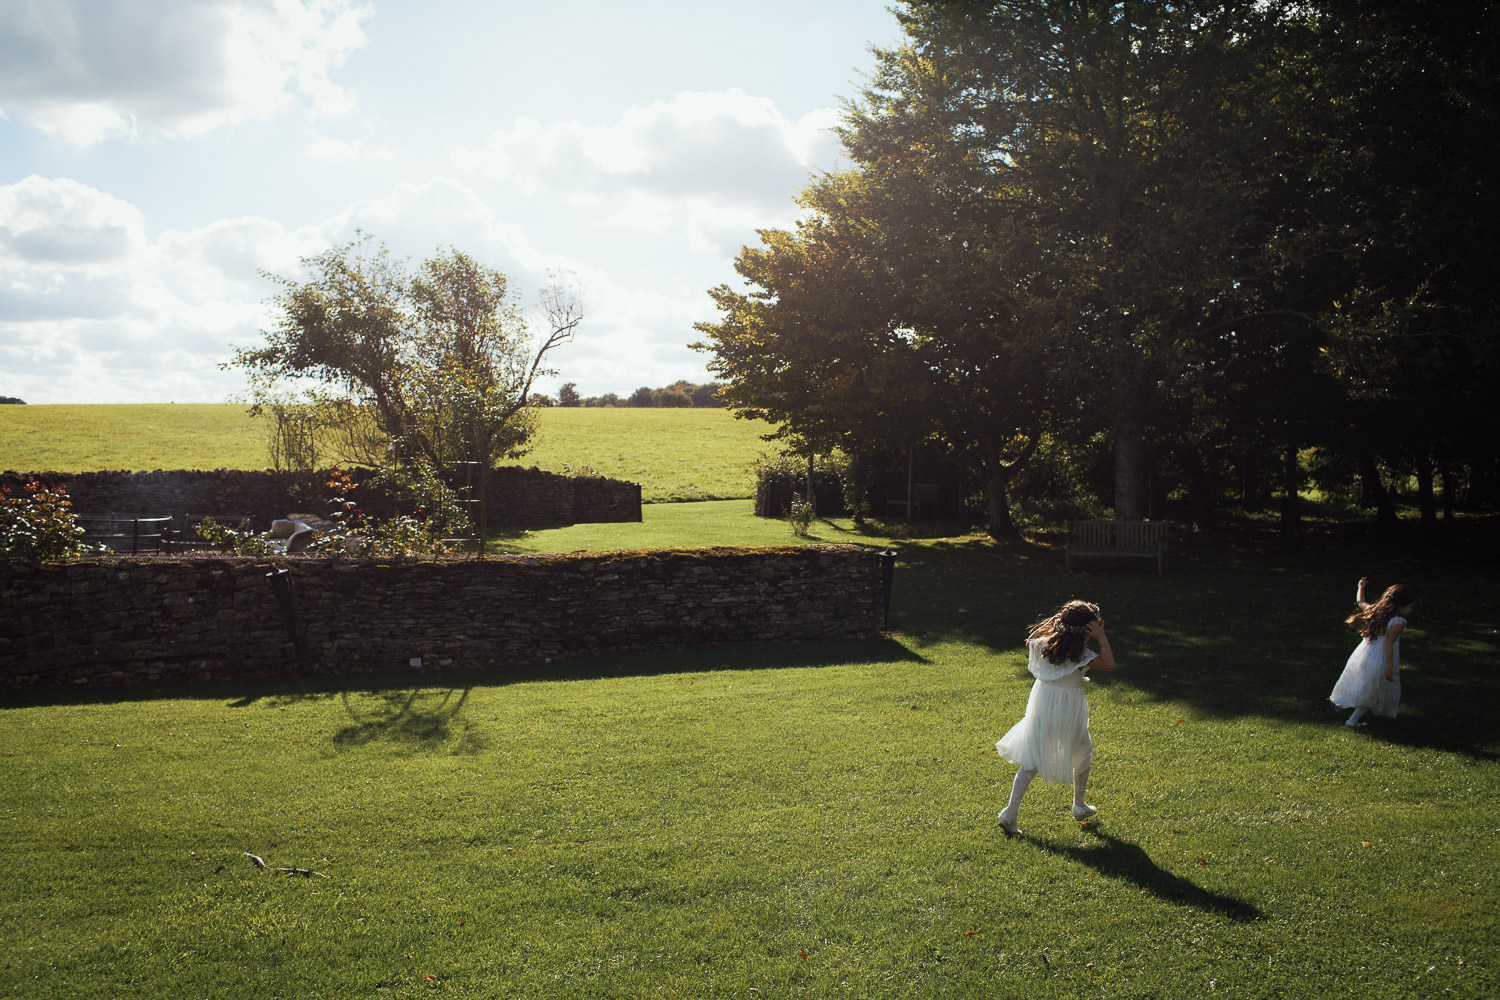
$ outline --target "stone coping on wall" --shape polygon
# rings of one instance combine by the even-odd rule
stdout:
[[[880,553],[855,544],[763,548],[667,549],[514,556],[363,559],[300,556],[266,559],[197,554],[98,558],[43,564],[0,563],[0,688],[344,674],[418,667],[487,669],[629,650],[870,638],[879,634],[882,607]]]
[[[29,479],[66,488],[75,514],[127,517],[172,516],[253,517],[262,527],[294,510],[316,509],[327,515],[327,488],[306,485],[319,479],[319,474],[220,469],[216,470],[184,470],[64,472],[0,472],[0,485],[17,492]],[[641,518],[641,489],[639,484],[604,477],[564,475],[532,467],[500,466],[487,474],[485,494],[489,527],[548,527],[584,523],[640,522]],[[351,469],[359,504],[375,516],[388,517],[405,511],[364,483],[375,473],[369,469]]]

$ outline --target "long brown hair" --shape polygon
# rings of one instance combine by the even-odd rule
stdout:
[[[1052,615],[1032,626],[1028,634],[1028,642],[1041,638],[1047,638],[1041,654],[1050,662],[1058,665],[1076,661],[1082,658],[1089,623],[1101,619],[1099,606],[1080,600],[1069,601]]]
[[[1346,623],[1354,625],[1364,638],[1371,639],[1384,634],[1387,630],[1391,619],[1397,616],[1400,609],[1415,603],[1415,595],[1412,589],[1405,585],[1396,584],[1389,587],[1377,602],[1355,612],[1346,619]]]

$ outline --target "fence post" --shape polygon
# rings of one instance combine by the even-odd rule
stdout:
[[[283,618],[296,650],[298,665],[305,665],[306,657],[300,611],[297,605],[289,570],[280,566],[267,575]]]
[[[894,570],[897,552],[893,550],[884,550],[879,552],[881,585],[882,611],[882,628],[888,628],[890,606],[893,583]]]

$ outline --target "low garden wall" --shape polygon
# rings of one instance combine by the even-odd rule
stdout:
[[[326,489],[300,487],[294,474],[269,471],[226,470],[210,471],[157,471],[147,472],[108,471],[71,473],[48,472],[0,474],[0,485],[18,493],[28,478],[66,488],[75,514],[132,517],[199,515],[253,515],[261,528],[293,512],[314,512],[325,516]],[[599,477],[573,477],[513,465],[494,470],[485,478],[488,526],[536,528],[585,523],[640,522],[641,496],[639,484]],[[381,510],[378,498],[364,497],[359,501],[381,517],[403,511]],[[365,470],[350,470],[357,486],[370,474]]]
[[[864,638],[878,634],[882,610],[880,553],[859,546],[833,545],[791,548],[678,550],[458,559],[360,560],[308,557],[261,559],[214,556],[113,557],[57,563],[0,563],[0,689],[98,683],[109,684],[448,667],[492,669],[610,651]]]

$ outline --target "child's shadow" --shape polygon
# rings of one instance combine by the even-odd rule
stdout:
[[[1241,900],[1205,889],[1185,878],[1173,874],[1158,866],[1140,846],[1109,835],[1092,827],[1084,830],[1098,842],[1084,845],[1064,845],[1027,837],[1047,852],[1065,856],[1097,870],[1104,875],[1134,884],[1168,902],[1217,913],[1237,922],[1246,922],[1262,918],[1264,914],[1258,908]]]

